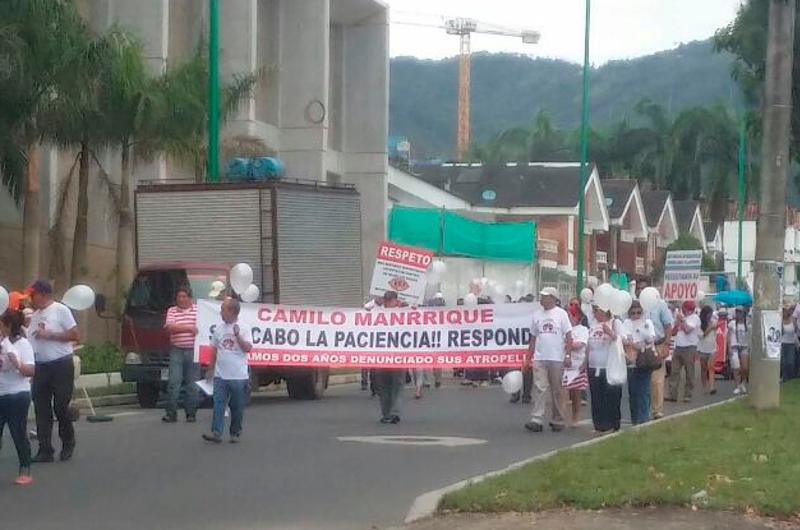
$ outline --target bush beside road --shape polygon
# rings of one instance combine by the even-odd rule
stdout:
[[[800,381],[782,386],[782,406],[776,411],[756,411],[750,408],[745,399],[641,429],[628,431],[595,445],[562,452],[549,459],[533,463],[511,472],[470,486],[446,496],[439,507],[441,511],[472,512],[535,512],[566,507],[585,509],[655,505],[695,506],[783,517],[800,517],[800,498],[797,488],[800,471]]]

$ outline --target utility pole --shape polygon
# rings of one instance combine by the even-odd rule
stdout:
[[[777,408],[780,402],[779,371],[780,359],[767,359],[764,343],[762,315],[764,311],[781,310],[780,285],[784,254],[785,218],[785,192],[790,160],[789,149],[792,106],[792,82],[795,15],[795,0],[770,0],[763,113],[759,203],[760,211],[757,226],[756,255],[754,265],[754,314],[750,381],[751,385],[750,404],[757,409]]]
[[[209,62],[208,95],[208,134],[207,159],[208,165],[207,172],[209,182],[217,182],[219,178],[219,114],[220,106],[219,83],[219,0],[209,0]]]
[[[736,289],[742,289],[744,284],[742,277],[743,228],[745,189],[746,137],[746,125],[744,112],[740,118],[739,137],[738,164],[738,247],[737,278]]]
[[[584,232],[585,218],[585,208],[584,199],[586,183],[588,178],[588,146],[589,108],[589,60],[590,38],[590,0],[586,0],[585,7],[585,32],[582,101],[580,164],[580,180],[578,210],[578,242],[576,272],[576,293],[579,297],[584,285],[585,247],[585,236]]]

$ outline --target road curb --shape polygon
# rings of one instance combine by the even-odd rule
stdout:
[[[92,397],[91,400],[95,408],[137,404],[137,398],[135,394],[114,394],[110,395]],[[356,383],[360,382],[360,374],[336,374],[329,377],[329,386],[337,386]],[[89,403],[85,397],[82,397],[82,392],[76,388],[75,397],[71,403],[82,410],[86,410],[90,409]],[[271,387],[259,392],[255,395],[266,395],[285,392],[285,386],[279,387]]]
[[[662,422],[666,422],[727,404],[742,398],[746,396],[739,396],[693,409],[673,414],[644,424],[631,427],[606,436],[595,438],[550,451],[530,458],[513,463],[505,468],[478,475],[420,495],[415,499],[407,513],[404,523],[409,524],[435,515],[437,509],[443,497],[448,494],[493,477],[507,473],[534,462],[544,460],[552,457],[559,453],[593,445],[611,439],[625,432],[642,430]]]

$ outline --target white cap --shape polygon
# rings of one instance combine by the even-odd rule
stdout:
[[[211,286],[211,290],[208,294],[209,298],[217,298],[225,289],[225,283],[219,280],[215,280]]]
[[[558,290],[554,287],[546,287],[542,289],[541,289],[539,293],[542,296],[551,296],[557,299],[559,299],[559,295]]]

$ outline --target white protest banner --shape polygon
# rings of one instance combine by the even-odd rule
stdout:
[[[762,330],[763,334],[762,339],[767,358],[774,359],[780,359],[781,353],[782,332],[783,330],[781,312],[776,310],[764,310],[762,313]]]
[[[484,367],[521,367],[530,342],[532,317],[535,307],[531,304],[507,304],[495,305],[382,309],[325,308],[260,304],[242,304],[238,324],[252,329],[253,349],[248,356],[250,365],[278,366],[380,368]],[[221,323],[219,301],[199,300],[198,304],[196,352],[196,361],[207,362],[212,350],[210,342],[214,327]]]
[[[699,289],[700,272],[703,250],[688,250],[686,251],[668,251],[666,256],[664,274],[664,283],[661,296],[667,301],[679,301],[696,300]]]
[[[408,304],[417,305],[423,303],[426,283],[427,270],[433,259],[433,252],[423,249],[401,245],[388,241],[384,241],[379,246],[370,289],[370,295],[381,296],[388,290],[396,291],[400,299]]]

